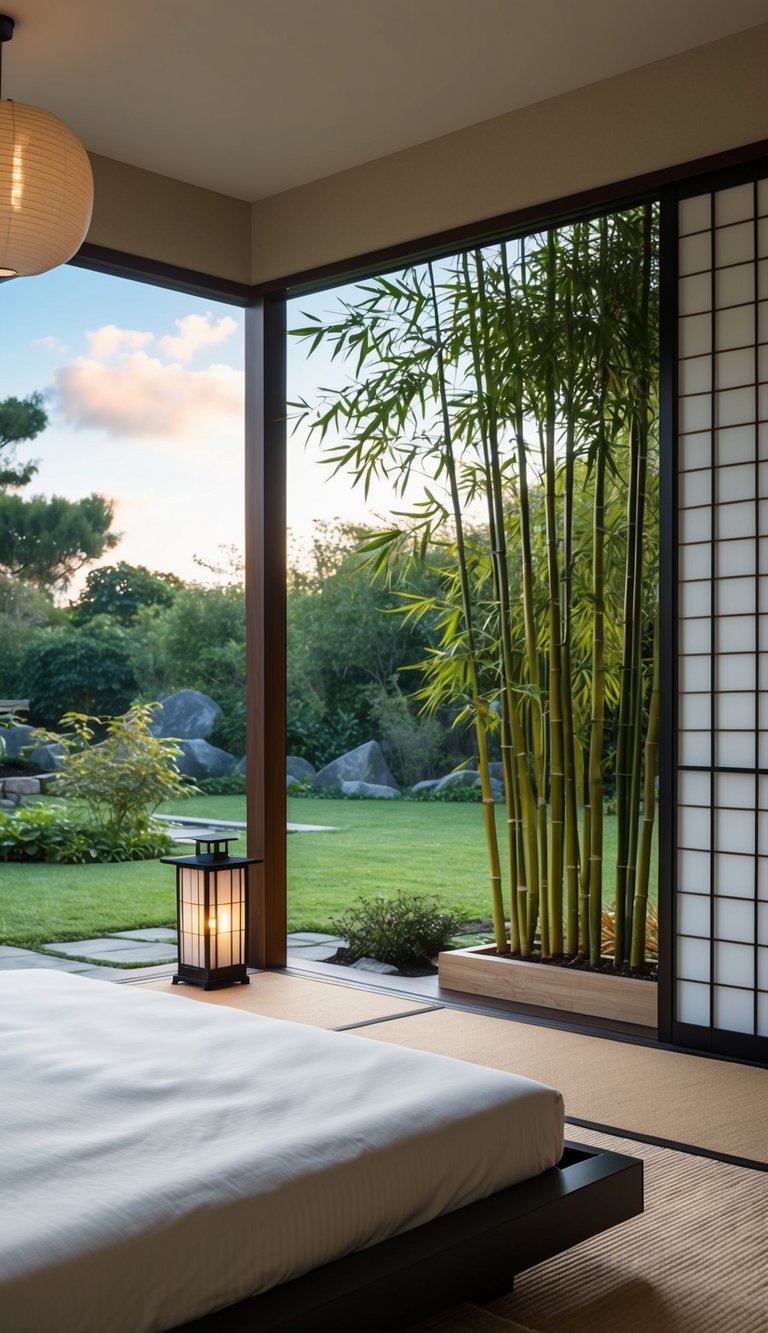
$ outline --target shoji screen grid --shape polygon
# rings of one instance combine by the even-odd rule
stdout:
[[[678,742],[676,946],[676,1018],[681,1023],[761,1037],[768,1037],[768,182],[763,180],[680,200],[678,216]]]

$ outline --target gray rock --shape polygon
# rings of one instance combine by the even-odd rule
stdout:
[[[342,781],[339,788],[344,796],[353,796],[357,795],[380,799],[392,799],[400,797],[400,791],[396,787],[380,784],[369,783],[361,781]]]
[[[341,785],[345,781],[353,782],[358,781],[395,788],[395,782],[389,770],[380,747],[376,741],[369,741],[344,754],[321,769],[312,779],[312,785],[315,790],[321,790]]]
[[[25,760],[32,767],[48,773],[57,770],[61,767],[63,758],[65,753],[63,747],[56,742],[35,747]]]
[[[241,760],[237,764],[234,771],[239,775],[246,778],[247,768],[246,756],[243,756]]]
[[[216,702],[208,696],[196,690],[184,689],[163,700],[161,706],[157,711],[150,729],[156,737],[171,737],[183,740],[208,739],[222,714],[222,710]]]
[[[450,773],[439,779],[435,787],[435,792],[440,792],[450,785],[457,784],[464,786],[471,787],[479,780],[479,774],[477,770],[471,769],[464,769]]]
[[[298,787],[300,784],[300,778],[293,776],[289,773],[286,773],[286,789],[289,790],[294,787]]]
[[[18,800],[7,800],[0,798],[0,812],[6,813],[10,813],[15,810],[18,804]]]
[[[491,782],[492,795],[496,801],[504,801],[504,787],[503,782],[499,781],[492,777]]]
[[[235,757],[228,752],[211,745],[205,739],[187,739],[180,742],[181,753],[177,756],[176,762],[179,771],[182,775],[195,779],[223,776],[231,772],[235,764]]]
[[[422,792],[427,792],[432,790],[438,786],[439,779],[429,779],[420,781],[413,785],[410,789],[411,793]]]
[[[494,761],[489,764],[489,771],[492,778],[502,781],[503,779],[503,763],[500,761]]]
[[[351,965],[352,969],[385,975],[399,975],[398,969],[392,965],[380,962],[377,960],[369,958],[361,958]]]
[[[0,735],[5,745],[5,756],[7,760],[14,760],[18,758],[22,749],[31,744],[31,738],[35,728],[27,724],[14,724],[10,727],[0,729]]]
[[[294,756],[287,756],[286,763],[286,769],[288,774],[300,780],[314,776],[316,772],[315,767],[308,761],[300,757]]]
[[[20,796],[40,794],[41,784],[39,778],[27,777],[9,777],[3,780],[3,793],[6,797],[12,795],[16,795]]]

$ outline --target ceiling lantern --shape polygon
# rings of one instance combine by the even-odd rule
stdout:
[[[76,253],[85,238],[90,223],[93,201],[93,176],[86,151],[71,130],[55,116],[39,108],[10,100],[0,100],[0,278],[40,274],[66,262]],[[13,37],[14,20],[0,14],[0,44]]]

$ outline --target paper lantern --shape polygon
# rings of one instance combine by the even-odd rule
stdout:
[[[259,859],[228,856],[227,843],[238,837],[218,830],[194,831],[195,855],[184,857],[162,857],[161,861],[176,866],[178,942],[178,968],[173,983],[186,982],[211,990],[237,983],[248,984],[246,960],[249,867]]]
[[[84,240],[90,223],[93,201],[93,178],[89,160],[84,148],[71,130],[55,116],[39,108],[10,100],[1,100],[0,105],[0,277],[29,276],[47,271],[65,262],[75,254]],[[13,30],[13,22],[0,14],[0,41],[8,40]]]

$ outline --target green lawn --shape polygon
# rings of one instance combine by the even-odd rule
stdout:
[[[332,826],[333,832],[291,834],[288,840],[288,929],[328,930],[332,918],[360,897],[404,891],[438,894],[445,906],[465,921],[489,916],[488,885],[481,814],[478,804],[459,804],[288,799],[288,819],[290,823]],[[172,924],[175,918],[174,871],[156,861],[90,866],[0,863],[0,943],[34,947],[47,941],[87,938],[112,930]],[[203,797],[169,803],[163,812],[216,819],[245,820],[244,797]],[[608,815],[605,820],[606,865],[615,859],[616,820]]]

